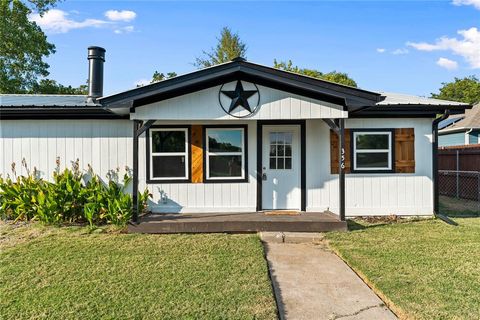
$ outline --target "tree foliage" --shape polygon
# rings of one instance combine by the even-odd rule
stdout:
[[[18,0],[0,0],[0,93],[23,93],[27,92],[36,84],[39,77],[45,77],[49,74],[48,70],[49,66],[43,59],[51,54],[55,52],[55,46],[47,41],[47,37],[35,22],[29,21],[28,16],[35,10],[42,14],[55,4],[56,0],[35,0],[22,2]]]
[[[274,68],[303,75],[337,83],[353,87],[357,87],[357,83],[345,73],[334,71],[327,73],[323,73],[320,71],[314,69],[302,68],[293,65],[292,61],[288,59],[288,62],[282,61],[278,62],[275,58],[274,63]]]
[[[174,72],[169,72],[165,74],[164,73],[160,73],[157,71],[155,71],[152,77],[152,81],[149,83],[153,83],[158,82],[176,77],[178,75]]]
[[[471,104],[475,104],[480,102],[480,81],[476,76],[472,75],[464,78],[454,78],[454,81],[446,83],[442,83],[442,87],[439,89],[439,93],[432,93],[431,96],[433,98],[454,101],[462,102]]]
[[[230,28],[224,27],[221,31],[216,47],[211,49],[210,52],[203,51],[203,56],[196,59],[195,65],[199,68],[209,67],[212,66],[230,61],[235,58],[240,57],[245,58],[247,49],[246,44],[242,41],[237,33],[233,33]]]
[[[37,94],[53,94],[76,95],[84,95],[88,94],[88,85],[80,85],[79,87],[65,86],[59,83],[54,80],[48,79],[43,79],[34,84],[28,93]]]

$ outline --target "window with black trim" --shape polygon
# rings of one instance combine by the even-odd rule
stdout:
[[[379,131],[358,131],[352,130],[353,146],[352,151],[353,161],[353,170],[359,172],[366,171],[387,172],[393,170],[393,133],[391,130]]]
[[[205,129],[206,144],[205,149],[205,178],[210,181],[237,180],[244,180],[246,176],[246,157],[245,128],[241,127],[209,127]]]
[[[149,132],[149,148],[150,152],[149,156],[150,172],[150,180],[160,181],[165,180],[189,180],[189,159],[188,155],[189,145],[188,128],[152,128]]]

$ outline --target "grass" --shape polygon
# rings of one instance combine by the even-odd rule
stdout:
[[[459,226],[451,226],[439,220],[432,219],[400,223],[374,224],[350,222],[350,227],[355,230],[347,233],[331,233],[327,235],[330,246],[358,273],[365,279],[401,318],[416,319],[478,319],[480,311],[480,218],[454,218]]]
[[[262,246],[256,235],[151,235],[123,234],[100,229],[93,232],[86,228],[74,227],[46,227],[38,224],[10,225],[2,223],[0,230],[0,319],[192,319],[197,318],[220,319],[276,319],[276,309]]]

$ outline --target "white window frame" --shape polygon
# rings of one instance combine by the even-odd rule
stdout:
[[[149,153],[150,161],[150,180],[154,181],[173,180],[181,180],[181,181],[189,179],[189,141],[188,128],[151,128],[150,131],[149,137],[150,155]],[[168,156],[184,156],[185,162],[185,175],[182,177],[153,177],[153,156],[157,157]],[[184,132],[185,136],[185,152],[153,152],[153,136],[154,132],[162,132],[166,132],[175,131]]]
[[[353,167],[355,171],[392,171],[392,131],[353,131]],[[388,167],[377,167],[359,168],[357,165],[357,153],[388,153]],[[356,143],[359,135],[388,135],[388,149],[357,149]]]
[[[245,178],[245,129],[241,127],[231,127],[225,128],[217,127],[209,127],[205,129],[205,159],[206,163],[205,165],[206,171],[205,176],[207,180],[244,180]],[[242,131],[241,143],[242,151],[240,152],[209,152],[209,131]],[[210,177],[210,162],[209,160],[210,156],[236,156],[240,155],[242,160],[241,163],[241,176],[237,177],[226,176],[222,177]]]

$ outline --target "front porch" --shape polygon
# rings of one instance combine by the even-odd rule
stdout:
[[[330,212],[326,211],[324,212],[301,212],[295,215],[279,214],[269,214],[265,212],[236,213],[151,213],[139,218],[138,223],[129,224],[128,229],[128,233],[155,233],[159,234],[178,233],[244,233],[266,231],[301,232],[347,231],[347,225],[346,221],[341,221],[338,216]]]

